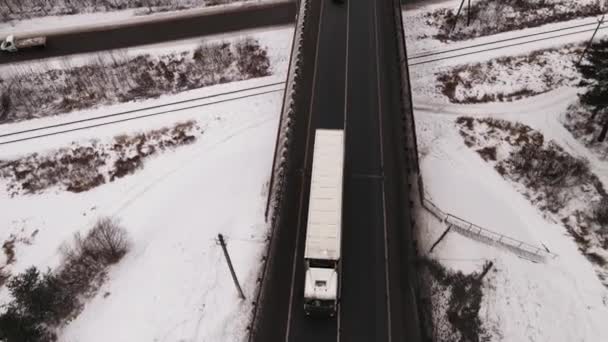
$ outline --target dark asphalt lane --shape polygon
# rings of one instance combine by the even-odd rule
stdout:
[[[318,27],[314,51],[305,50],[305,80],[299,88],[297,115],[297,133],[294,139],[294,163],[304,175],[289,174],[290,190],[289,204],[283,214],[288,216],[278,229],[288,242],[283,254],[276,253],[282,268],[275,267],[281,285],[272,285],[277,290],[290,287],[289,309],[281,308],[268,314],[274,318],[274,325],[266,325],[273,333],[266,332],[264,339],[256,337],[256,341],[328,341],[345,342],[420,341],[415,298],[411,289],[415,280],[411,218],[405,156],[401,87],[394,20],[395,0],[347,0],[347,4],[340,6],[329,0],[312,1],[322,12],[313,26]],[[330,320],[312,320],[303,315],[303,256],[314,133],[316,128],[344,128],[346,141],[343,213],[341,296],[338,317]],[[286,296],[281,292],[280,297],[272,300],[282,301]],[[273,309],[279,307],[266,299]],[[310,60],[314,60],[314,66],[310,70]]]
[[[11,54],[4,53],[0,54],[0,64],[36,59],[61,56],[79,53],[94,52],[135,46],[221,33],[289,24],[294,22],[296,11],[295,2],[272,4],[241,10],[235,10],[209,15],[141,24],[118,28],[104,29],[88,32],[60,34],[48,37],[46,49],[27,51]]]
[[[290,281],[292,288],[287,326],[286,341],[313,341],[317,342],[330,341],[336,342],[337,336],[337,319],[311,319],[306,317],[303,310],[304,280],[304,247],[308,210],[308,201],[310,182],[310,174],[312,167],[312,152],[314,144],[314,130],[319,128],[338,129],[344,129],[344,114],[346,43],[346,6],[337,4],[330,0],[314,0],[320,3],[321,9],[318,26],[317,48],[315,58],[315,69],[311,75],[313,80],[312,91],[308,109],[311,122],[308,141],[308,151],[304,166],[305,177],[297,228],[298,243],[294,251],[295,259],[294,267]]]
[[[272,246],[267,267],[268,271],[262,289],[262,298],[260,304],[260,310],[251,334],[249,341],[264,342],[285,341],[292,291],[292,281],[294,266],[296,246],[302,243],[297,229],[302,212],[307,212],[307,202],[310,184],[310,178],[304,176],[303,170],[311,163],[315,123],[310,114],[310,105],[313,89],[313,76],[316,65],[317,42],[322,1],[312,1],[307,17],[311,25],[305,25],[302,50],[304,54],[300,66],[302,77],[299,81],[295,101],[295,123],[291,140],[291,151],[288,155],[286,181],[286,191],[282,200],[284,204],[279,215],[279,221],[276,225]]]
[[[386,61],[378,59],[378,48],[376,39],[374,1],[352,0],[349,5],[348,77],[346,106],[345,199],[343,214],[344,218],[342,239],[343,255],[342,259],[341,328],[340,340],[352,342],[389,341],[389,323],[385,253],[385,218],[382,143],[380,120],[383,114],[380,107],[381,99],[378,90],[378,67]]]

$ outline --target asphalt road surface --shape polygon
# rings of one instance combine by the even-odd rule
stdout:
[[[294,136],[291,160],[292,171],[288,176],[287,204],[278,232],[282,244],[274,256],[272,284],[273,291],[267,291],[262,304],[264,314],[258,322],[256,341],[421,341],[413,285],[413,242],[404,156],[399,71],[397,61],[397,43],[393,15],[393,0],[348,0],[343,6],[328,0],[315,0],[313,4],[307,30],[303,74],[308,76],[299,86],[297,114],[298,127]],[[344,128],[346,140],[343,215],[341,299],[337,318],[324,320],[306,318],[303,312],[304,247],[314,132],[318,128]]]
[[[49,37],[46,49],[26,51],[11,54],[5,53],[0,54],[0,64],[36,59],[69,55],[79,53],[94,52],[157,43],[206,35],[289,24],[294,22],[296,11],[296,2],[282,2],[247,9],[209,15],[156,22],[146,23],[126,27],[103,29],[90,32],[68,33]]]

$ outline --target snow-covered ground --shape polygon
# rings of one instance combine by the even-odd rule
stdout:
[[[502,234],[534,245],[545,246],[559,257],[543,263],[532,263],[504,250],[471,240],[452,231],[428,256],[438,261],[449,270],[466,273],[479,272],[487,260],[494,261],[494,267],[483,280],[483,294],[479,316],[489,341],[603,341],[608,339],[608,328],[604,323],[608,317],[608,290],[602,285],[590,261],[583,256],[574,240],[563,225],[546,219],[538,209],[474,150],[466,146],[455,122],[458,116],[489,117],[521,122],[541,132],[547,140],[554,140],[569,153],[588,160],[591,171],[608,187],[608,163],[600,159],[573,137],[563,126],[561,120],[569,105],[577,101],[577,94],[581,89],[563,86],[539,95],[511,102],[493,102],[481,104],[450,104],[437,86],[430,86],[438,71],[447,71],[460,65],[502,57],[522,55],[537,50],[583,41],[591,35],[576,40],[570,37],[506,48],[410,67],[413,97],[419,148],[421,172],[428,198],[445,211]],[[431,36],[433,31],[427,31],[413,19],[416,15],[445,4],[441,3],[404,12],[404,24],[409,52],[414,53],[437,48],[447,48],[443,43],[421,36]],[[421,210],[419,214],[419,249],[425,253],[447,228],[429,213]],[[467,46],[507,37],[522,35],[572,24],[572,22],[552,24],[537,28],[505,33],[467,41]],[[495,83],[488,82],[487,87],[500,87],[502,74],[498,73]],[[525,83],[525,73],[532,69],[522,68],[518,83]],[[517,82],[510,79],[501,85],[507,90]],[[444,299],[436,299],[435,304],[445,307]],[[444,316],[438,325],[450,325]],[[552,66],[557,67],[561,61],[557,59]]]
[[[427,50],[465,45],[473,40],[480,43],[503,38],[535,33],[547,30],[554,30],[577,25],[580,30],[585,29],[583,25],[588,24],[592,26],[597,23],[594,18],[602,14],[602,9],[606,9],[605,0],[544,0],[508,1],[479,0],[471,2],[473,9],[471,24],[467,26],[467,3],[465,2],[457,24],[454,28],[452,19],[463,1],[457,0],[445,0],[443,1],[432,1],[425,6],[421,4],[407,5],[403,16],[405,21],[410,25],[405,34],[408,40],[422,40],[418,45],[420,50]],[[527,2],[533,6],[526,6]]]
[[[1,65],[0,72],[6,93],[14,97],[1,120],[16,121],[63,114],[70,110],[89,108],[84,114],[97,111],[95,107],[106,105],[101,111],[117,103],[131,109],[138,106],[137,102],[127,103],[138,99],[160,97],[160,102],[164,101],[163,97],[174,95],[179,91],[201,87],[207,87],[224,83],[218,90],[230,91],[233,81],[271,75],[280,81],[285,79],[293,30],[290,25],[249,31],[193,38],[169,43],[148,45],[125,50],[113,50],[102,53],[92,53],[60,58],[54,58]],[[255,53],[260,53],[260,58],[253,60]],[[201,58],[202,51],[211,51]],[[18,86],[6,86],[14,83],[16,78]],[[115,105],[109,110],[118,111]],[[81,90],[87,86],[87,93]],[[122,75],[128,71],[128,77]],[[251,49],[243,48],[248,45]]]
[[[608,338],[608,329],[603,322],[608,318],[608,293],[598,279],[589,261],[579,252],[575,243],[562,226],[546,221],[538,210],[475,152],[467,147],[458,133],[455,121],[459,114],[485,117],[489,115],[529,124],[577,155],[588,155],[584,148],[565,131],[558,120],[560,103],[547,106],[565,92],[548,93],[534,105],[529,103],[519,111],[515,108],[512,113],[505,113],[505,104],[480,106],[472,110],[458,104],[415,110],[421,158],[421,171],[429,198],[442,209],[482,226],[514,238],[536,245],[544,244],[560,257],[543,264],[530,263],[513,254],[468,239],[452,232],[438,245],[430,256],[439,259],[444,266],[467,273],[480,270],[485,259],[494,261],[496,270],[484,283],[484,294],[480,316],[486,327],[494,332],[491,340],[517,341],[600,341]],[[428,251],[431,245],[446,228],[427,212],[420,212],[420,251]],[[608,185],[608,165],[597,162],[591,157],[594,172]]]
[[[193,119],[205,130],[198,142],[171,152],[164,153],[145,163],[144,169],[132,175],[81,194],[53,190],[44,194],[12,197],[3,192],[0,198],[3,225],[2,238],[7,240],[11,233],[21,237],[38,230],[30,245],[17,243],[15,261],[7,270],[16,275],[32,264],[41,268],[57,266],[60,261],[58,247],[75,232],[87,230],[99,216],[113,216],[120,219],[134,242],[133,248],[118,265],[110,270],[109,279],[77,319],[69,324],[61,336],[61,341],[144,341],[237,341],[244,335],[251,306],[251,300],[240,301],[234,288],[220,248],[214,240],[219,232],[226,236],[234,264],[247,296],[253,297],[267,228],[263,216],[267,181],[270,170],[274,137],[282,93],[277,93],[228,103],[180,114],[180,120]],[[103,141],[113,135],[163,127],[176,121],[175,116],[164,116],[65,135],[60,139],[44,140],[44,148],[61,147],[65,141],[90,139],[92,133]],[[13,155],[21,148],[29,150],[26,143],[0,149],[0,158]]]
[[[145,160],[143,168],[132,174],[81,193],[71,193],[54,187],[37,194],[11,196],[1,189],[0,242],[16,237],[14,260],[2,270],[14,276],[33,264],[40,269],[56,268],[61,262],[60,245],[77,232],[86,232],[100,216],[111,216],[120,220],[133,242],[131,249],[121,261],[110,268],[107,280],[92,299],[86,302],[81,314],[60,331],[60,342],[83,341],[241,341],[246,335],[268,229],[263,216],[282,95],[280,91],[129,121],[32,140],[0,146],[0,161],[12,160],[33,152],[44,154],[55,149],[96,139],[104,144],[120,134],[131,134],[170,126],[193,119],[203,131],[195,143],[159,153]],[[192,90],[178,95],[63,115],[60,120],[71,120],[221,93],[280,81],[285,79],[292,28],[258,32],[269,47],[274,76]],[[247,299],[239,299],[222,252],[216,241],[218,232],[224,234],[235,269]],[[33,128],[60,122],[55,117],[3,125],[4,132]],[[4,286],[0,291],[0,301],[6,303],[10,298]],[[171,50],[188,41],[161,47]],[[6,188],[4,180],[0,180],[0,189]],[[157,50],[159,45],[141,49]]]

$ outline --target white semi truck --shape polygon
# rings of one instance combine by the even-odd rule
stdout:
[[[10,35],[4,39],[0,45],[0,50],[7,52],[16,52],[23,49],[42,48],[46,47],[46,37],[40,36],[42,37],[21,38],[17,38],[13,35]]]
[[[344,166],[344,130],[317,129],[315,133],[315,138],[309,204],[305,250],[305,269],[304,310],[307,315],[324,316],[334,316],[337,310],[339,290],[341,247],[342,213],[343,174]]]

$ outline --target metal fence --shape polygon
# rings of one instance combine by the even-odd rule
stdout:
[[[486,243],[503,247],[519,255],[524,258],[534,261],[544,261],[556,258],[556,254],[552,253],[543,247],[535,246],[479,226],[468,221],[443,211],[428,199],[424,198],[422,200],[423,207],[440,220],[453,228],[461,234]]]
[[[310,0],[300,0],[295,26],[289,67],[281,112],[278,126],[274,153],[265,212],[265,218],[270,227],[270,232],[267,245],[260,277],[258,278],[259,286],[257,286],[248,340],[252,341],[255,337],[255,324],[261,308],[260,304],[264,298],[264,282],[268,277],[268,273],[273,259],[268,256],[273,254],[277,244],[277,236],[276,232],[279,219],[280,208],[283,204],[282,200],[286,191],[286,177],[288,169],[288,156],[290,144],[290,137],[294,128],[295,112],[294,101],[297,83],[302,76],[300,72],[304,26],[310,10]]]
[[[304,31],[304,23],[308,14],[310,5],[310,0],[300,0],[293,40],[288,73],[280,118],[278,127],[273,160],[271,171],[265,215],[267,223],[269,218],[275,219],[276,208],[280,206],[282,191],[284,184],[286,169],[287,156],[289,145],[289,138],[292,131],[294,121],[296,84],[301,75],[300,70],[302,51],[302,46]]]
[[[407,61],[407,48],[404,35],[402,14],[399,0],[394,0],[395,6],[394,13],[396,26],[398,61],[401,84],[400,86],[401,96],[401,109],[404,133],[408,172],[412,173],[419,173],[419,169],[418,150],[414,115],[411,86],[409,82],[410,79]]]

